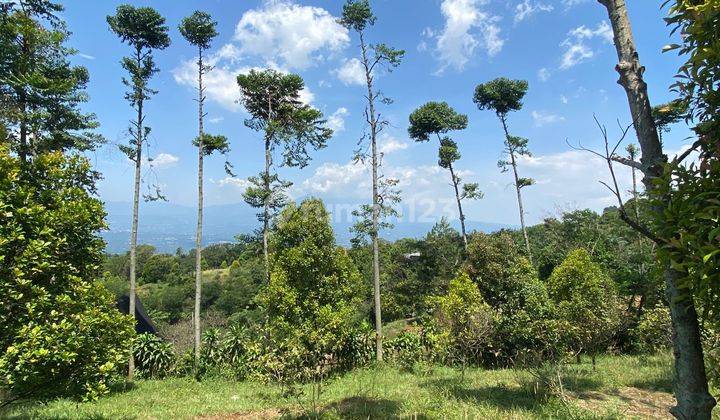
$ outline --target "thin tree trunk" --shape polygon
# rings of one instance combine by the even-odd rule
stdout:
[[[634,208],[637,222],[640,223],[639,200],[639,195],[637,186],[637,182],[636,171],[635,167],[631,167],[632,177],[632,190],[634,201]]]
[[[266,196],[264,204],[263,223],[263,250],[266,282],[269,284],[270,280],[269,251],[269,228],[270,206],[270,176],[271,158],[270,139],[266,134],[265,145],[265,166],[264,187],[266,192]]]
[[[201,344],[201,324],[200,311],[202,291],[202,239],[203,217],[203,177],[204,141],[203,112],[204,98],[203,81],[202,77],[203,73],[203,69],[202,48],[199,48],[198,69],[198,168],[198,204],[197,225],[195,247],[195,294],[194,317],[194,373],[197,378],[199,371]]]
[[[519,183],[519,179],[516,160],[514,151],[510,143],[510,137],[506,121],[504,116],[501,116],[501,120],[506,138],[506,143],[511,160],[511,164],[513,171],[514,178],[520,217],[521,227],[529,259],[532,263],[532,254],[526,227],[525,223],[523,201],[522,203],[521,187]]]
[[[462,209],[461,199],[459,189],[458,182],[458,178],[456,177],[452,163],[449,163],[449,170],[451,174],[453,184],[455,193],[455,196],[457,204],[461,226],[461,230],[464,248],[467,251],[468,242],[467,237],[465,223],[465,216]]]
[[[143,103],[141,99],[138,104],[137,119],[137,140],[135,158],[135,171],[133,203],[133,211],[131,231],[130,252],[130,279],[129,302],[129,313],[135,320],[136,314],[135,310],[136,304],[136,258],[139,214],[139,205],[141,181],[142,147],[143,134],[142,132],[143,110]],[[128,378],[132,380],[134,376],[134,356],[131,351],[128,367]],[[136,328],[134,323],[133,328]]]
[[[372,233],[371,231],[373,254],[373,273],[374,295],[374,303],[376,338],[376,358],[378,362],[382,362],[383,358],[381,302],[380,279],[379,246],[378,237],[380,209],[378,189],[378,168],[377,145],[377,117],[375,113],[373,85],[367,53],[367,49],[362,31],[359,33],[361,45],[362,59],[364,67],[368,93],[367,97],[368,101],[368,113],[370,127],[372,178],[372,196],[373,201],[372,210]]]
[[[670,410],[675,417],[681,419],[710,419],[712,410],[716,403],[715,399],[709,394],[697,314],[692,297],[688,297],[681,287],[683,273],[673,270],[667,263],[664,268],[664,275],[666,286],[666,295],[670,308],[673,330],[673,343],[675,363],[675,393],[677,405]],[[625,0],[598,0],[607,10],[614,32],[614,40],[619,62],[616,68],[620,76],[618,83],[625,89],[638,140],[641,147],[641,162],[644,174],[643,182],[647,191],[652,192],[655,188],[652,180],[662,174],[662,166],[667,160],[663,150],[651,112],[646,83],[643,79],[644,68],[641,66],[633,37]],[[660,207],[654,211],[663,211]]]

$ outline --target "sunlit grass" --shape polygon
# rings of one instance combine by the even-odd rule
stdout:
[[[132,389],[118,391],[94,403],[77,403],[66,400],[55,401],[46,405],[32,404],[14,408],[0,416],[11,419],[30,418],[74,419],[79,418],[133,418],[144,419],[187,418],[244,413],[270,417],[347,418],[359,419],[376,418],[490,419],[561,418],[622,418],[643,417],[643,411],[628,408],[629,402],[624,390],[649,391],[643,398],[660,397],[662,401],[645,401],[651,405],[661,405],[668,402],[670,387],[670,356],[663,355],[648,357],[624,356],[607,356],[599,358],[594,372],[588,359],[579,365],[568,365],[565,369],[566,398],[539,398],[534,391],[534,378],[528,371],[507,369],[497,370],[469,369],[463,374],[460,370],[433,366],[417,366],[411,373],[388,366],[360,369],[323,382],[319,399],[313,401],[310,384],[300,387],[301,392],[289,393],[279,386],[252,382],[236,382],[219,378],[208,378],[199,383],[185,378],[138,381]]]

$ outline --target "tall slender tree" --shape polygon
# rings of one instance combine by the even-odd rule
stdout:
[[[657,123],[653,116],[646,83],[643,78],[644,68],[641,64],[635,43],[625,0],[597,0],[607,11],[612,26],[618,61],[616,68],[619,75],[618,83],[625,89],[635,130],[641,151],[640,162],[629,162],[642,171],[645,191],[651,198],[653,217],[656,221],[655,233],[635,222],[625,214],[621,215],[625,221],[660,245],[660,249],[672,257],[661,259],[673,330],[674,366],[676,406],[670,411],[678,419],[709,419],[716,402],[709,392],[697,312],[692,293],[693,289],[687,282],[688,274],[683,267],[693,266],[691,254],[672,255],[676,243],[690,243],[689,236],[678,237],[679,227],[671,225],[673,212],[684,205],[675,203],[671,198],[674,189],[682,189],[681,181],[673,181],[663,173],[668,164],[658,132]],[[705,15],[697,12],[697,2],[684,2],[678,1],[674,7],[675,14],[667,20],[673,23],[685,19],[689,22],[695,22],[703,16],[710,16],[709,32],[702,31],[698,26],[685,33],[682,23],[678,23],[691,46],[686,51],[693,51],[700,46],[696,37],[705,33],[711,33],[717,36],[715,13]],[[707,66],[706,59],[718,56],[707,52],[708,44],[699,49],[703,57],[696,56],[681,69],[684,79],[691,80],[693,75],[700,77],[701,71],[693,66],[702,66],[702,72],[712,75],[713,66]],[[692,90],[682,85],[680,91],[692,95]],[[674,159],[673,163],[676,167],[687,154]],[[676,201],[681,201],[687,197],[687,192],[680,191],[684,196]],[[698,134],[704,134],[701,125]],[[710,84],[716,83],[717,77]],[[669,215],[671,220],[664,220]]]
[[[171,44],[164,18],[155,9],[148,7],[136,7],[129,5],[117,6],[116,14],[106,17],[111,30],[125,43],[131,47],[133,54],[122,59],[121,64],[131,77],[122,79],[123,84],[128,88],[125,98],[136,112],[136,119],[130,122],[129,134],[130,138],[128,145],[121,145],[119,149],[135,163],[133,209],[130,244],[130,272],[129,313],[135,316],[136,270],[136,257],[142,160],[142,151],[147,142],[151,129],[145,123],[144,105],[157,91],[149,88],[149,82],[153,75],[159,71],[153,59],[153,50],[163,50]],[[129,361],[128,376],[132,379],[134,375],[134,361],[132,355]]]
[[[462,207],[462,199],[480,199],[484,195],[479,191],[477,183],[470,183],[462,184],[462,180],[455,172],[453,164],[461,157],[456,142],[449,137],[440,135],[450,131],[466,129],[468,122],[467,116],[458,113],[445,102],[428,102],[411,113],[409,117],[410,125],[408,129],[410,137],[419,142],[425,142],[430,140],[431,134],[438,138],[439,144],[439,158],[438,165],[449,170],[451,175],[451,179],[459,214],[463,243],[466,250],[468,243],[465,222],[465,217]]]
[[[632,185],[632,194],[634,202],[634,208],[636,220],[639,222],[640,218],[639,199],[639,192],[637,182],[637,168],[631,165]],[[627,158],[631,161],[637,161],[639,151],[636,145],[631,143],[626,146]]]
[[[0,124],[3,128],[3,138],[24,164],[28,163],[36,156],[48,151],[91,150],[103,141],[102,137],[93,131],[98,125],[95,115],[82,113],[79,106],[87,100],[86,88],[89,78],[87,68],[72,65],[69,59],[76,51],[64,45],[70,35],[64,24],[55,14],[63,10],[62,5],[48,1],[8,1],[0,4]]]
[[[310,159],[308,148],[316,150],[325,147],[333,132],[325,126],[326,121],[320,111],[300,101],[300,93],[304,87],[304,82],[300,76],[293,74],[286,74],[270,69],[262,71],[251,70],[250,73],[237,75],[237,81],[242,93],[241,101],[251,117],[244,122],[247,127],[264,133],[264,145],[265,167],[259,175],[249,178],[251,186],[247,188],[244,197],[245,201],[253,207],[262,209],[257,218],[262,222],[263,248],[266,281],[270,276],[268,240],[271,220],[287,202],[285,191],[292,183],[283,180],[274,172],[273,153],[278,144],[282,149],[282,165],[302,167],[307,165]]]
[[[512,136],[509,132],[507,118],[509,112],[521,110],[523,104],[522,100],[528,89],[528,81],[518,80],[512,80],[505,78],[498,78],[484,84],[480,84],[476,87],[473,99],[480,110],[493,110],[501,121],[505,137],[505,152],[510,160],[500,160],[497,165],[505,172],[509,167],[513,170],[514,181],[519,209],[521,226],[528,256],[532,261],[532,255],[525,222],[525,217],[521,189],[534,184],[534,179],[519,177],[517,158],[521,156],[530,156],[527,146],[528,140],[522,137]]]
[[[387,207],[384,211],[381,194],[383,187],[380,182],[379,168],[381,160],[378,152],[377,141],[378,135],[386,124],[377,108],[378,101],[387,104],[391,103],[390,99],[384,96],[375,86],[375,75],[382,67],[388,72],[399,65],[404,55],[404,50],[394,49],[384,44],[368,44],[365,39],[365,32],[368,26],[373,26],[377,18],[373,13],[368,0],[348,0],[344,5],[340,23],[347,28],[355,31],[359,35],[360,51],[360,60],[364,73],[367,91],[365,97],[367,104],[365,111],[366,122],[369,128],[369,133],[361,139],[362,143],[369,138],[370,146],[369,158],[371,163],[372,183],[372,210],[370,226],[370,235],[372,239],[373,263],[374,302],[376,337],[376,359],[381,362],[383,358],[382,337],[382,317],[381,312],[379,247],[378,236],[381,223],[380,219],[383,212],[388,212]],[[391,195],[394,182],[390,181],[386,186]]]
[[[204,52],[210,48],[212,40],[218,35],[216,29],[217,23],[206,12],[196,11],[194,13],[183,19],[179,27],[180,34],[191,44],[197,48],[198,54],[197,64],[198,68],[198,96],[196,100],[198,104],[198,135],[194,142],[198,149],[198,197],[197,222],[195,248],[195,298],[193,318],[194,322],[194,371],[197,378],[200,358],[201,336],[201,324],[200,311],[202,291],[202,241],[203,219],[203,184],[204,156],[209,155],[216,151],[226,154],[229,150],[228,141],[224,136],[215,136],[204,133],[204,118],[205,88],[203,84],[203,75],[212,70],[212,66],[204,63]],[[230,169],[226,162],[226,172]]]

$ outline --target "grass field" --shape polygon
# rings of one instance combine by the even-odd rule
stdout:
[[[460,370],[441,367],[418,366],[409,373],[390,366],[361,369],[323,382],[319,399],[312,399],[312,385],[303,385],[301,395],[291,396],[279,386],[250,382],[235,382],[222,379],[206,379],[200,383],[184,378],[139,381],[130,389],[116,392],[94,403],[78,403],[66,400],[58,400],[45,405],[31,404],[15,407],[1,414],[1,418],[73,419],[80,418],[155,419],[196,418],[219,419],[304,418],[334,419],[338,418],[367,419],[405,418],[412,419],[480,419],[579,418],[599,419],[630,418],[668,418],[667,410],[672,403],[669,354],[649,357],[607,356],[598,359],[597,370],[593,372],[588,360],[579,365],[569,365],[564,368],[563,383],[565,397],[540,398],[536,393],[534,375],[526,370],[491,370],[469,369],[463,374]]]

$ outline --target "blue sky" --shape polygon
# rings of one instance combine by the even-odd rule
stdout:
[[[437,143],[414,144],[406,135],[408,113],[429,100],[445,101],[469,117],[469,128],[453,134],[463,155],[457,166],[466,182],[478,182],[486,198],[465,205],[469,220],[517,225],[517,210],[510,174],[501,172],[495,165],[502,152],[502,131],[494,113],[478,110],[471,100],[475,85],[500,76],[529,80],[530,87],[523,110],[509,116],[511,132],[529,138],[533,157],[520,160],[520,175],[534,177],[538,184],[524,190],[528,219],[532,224],[563,210],[588,207],[597,210],[614,203],[611,195],[597,181],[608,177],[602,161],[567,147],[566,140],[598,148],[602,143],[592,114],[609,126],[611,135],[618,133],[616,120],[629,123],[626,99],[614,69],[616,57],[605,11],[595,0],[376,0],[372,2],[378,21],[367,36],[371,42],[382,42],[407,51],[404,63],[391,74],[377,74],[377,84],[395,103],[381,108],[390,124],[381,139],[386,174],[401,180],[406,217],[433,219],[454,213],[449,174],[437,166]],[[149,102],[147,122],[152,128],[153,170],[145,169],[146,180],[159,183],[171,203],[192,206],[196,199],[196,149],[190,144],[197,132],[193,61],[196,53],[175,29],[181,18],[200,8],[217,19],[219,35],[209,53],[216,69],[208,75],[207,131],[229,137],[237,179],[226,178],[221,157],[206,160],[206,204],[240,203],[246,177],[257,173],[263,165],[261,136],[242,125],[247,115],[235,101],[239,95],[234,76],[253,67],[271,67],[300,74],[306,82],[305,100],[325,113],[336,132],[328,147],[313,154],[314,161],[305,169],[279,168],[280,175],[296,183],[290,192],[293,197],[319,196],[335,207],[367,201],[371,192],[365,168],[352,163],[352,155],[363,129],[363,86],[359,85],[355,59],[358,55],[357,37],[334,22],[342,7],[342,1],[138,1],[131,4],[153,6],[166,17],[173,43],[168,49],[155,53],[160,72],[151,84],[160,92]],[[131,201],[133,169],[115,145],[126,141],[125,134],[132,111],[123,99],[121,57],[129,51],[108,29],[104,18],[122,2],[67,0],[63,16],[73,34],[69,43],[81,52],[74,60],[90,69],[91,78],[87,109],[97,114],[109,144],[89,156],[106,178],[100,184],[100,196],[106,201]],[[670,40],[659,1],[629,1],[633,28],[653,103],[657,104],[674,98],[668,88],[681,59],[660,51]],[[688,143],[689,129],[680,125],[664,138],[667,150],[676,151]],[[621,167],[621,181],[627,188],[630,172]]]

